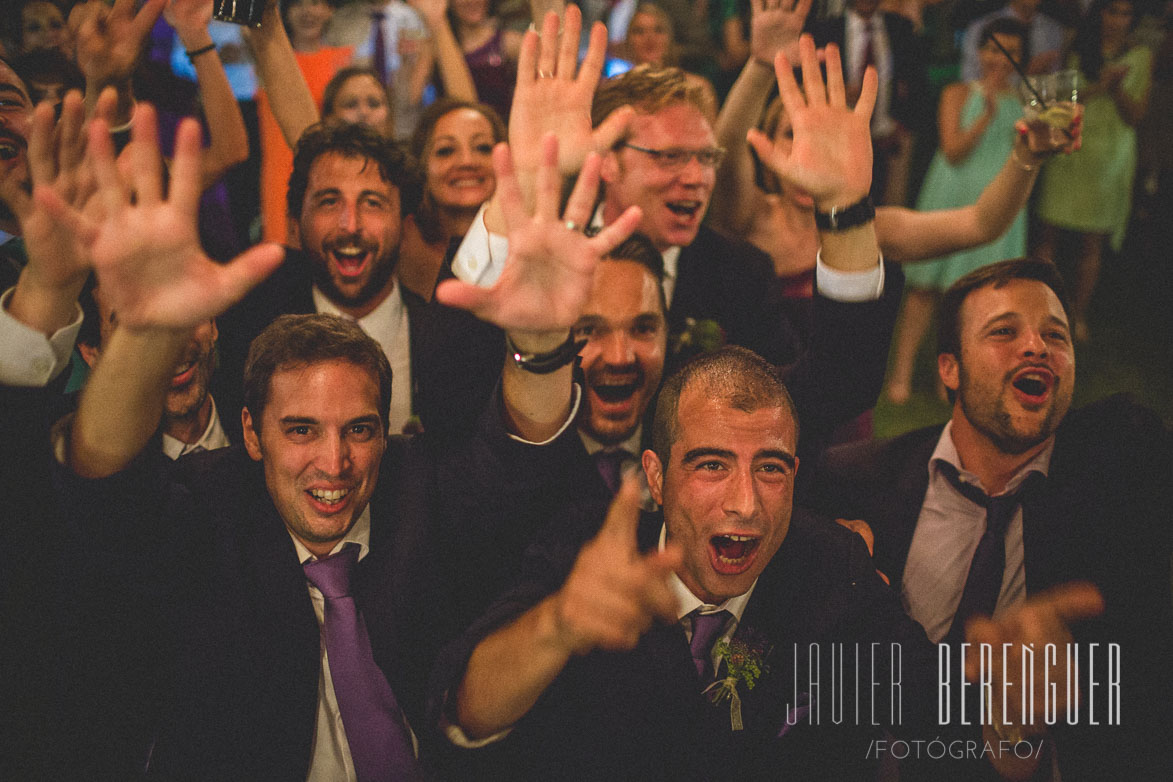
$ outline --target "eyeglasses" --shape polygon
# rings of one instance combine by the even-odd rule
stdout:
[[[719,147],[713,147],[698,149],[671,148],[667,149],[651,149],[623,142],[623,146],[650,156],[655,164],[664,170],[677,171],[683,168],[694,157],[700,165],[714,169],[720,165],[726,153],[726,149]]]

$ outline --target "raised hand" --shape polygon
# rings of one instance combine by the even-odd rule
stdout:
[[[540,36],[531,29],[523,38],[519,55],[516,87],[509,122],[509,139],[517,169],[524,175],[539,168],[541,140],[547,133],[555,133],[559,142],[558,170],[565,176],[571,176],[580,170],[589,152],[609,149],[625,130],[633,112],[627,107],[616,111],[594,130],[591,125],[591,107],[606,55],[606,30],[600,22],[592,27],[587,54],[580,67],[576,67],[578,46],[582,17],[577,5],[567,5],[563,19],[563,28],[559,39],[559,17],[551,12],[544,17]]]
[[[790,60],[798,57],[798,41],[811,5],[811,0],[753,0],[751,4],[752,14],[750,32],[750,54],[752,58],[766,65],[771,65],[777,53],[782,51]]]
[[[632,233],[642,217],[638,207],[632,207],[594,237],[587,238],[580,230],[590,219],[598,185],[601,158],[594,153],[589,154],[562,217],[557,214],[561,178],[557,169],[559,142],[553,135],[546,135],[538,146],[544,159],[536,180],[536,204],[531,210],[526,207],[508,147],[502,144],[495,147],[493,160],[498,182],[497,193],[508,230],[509,252],[501,276],[493,287],[487,289],[455,280],[444,281],[437,290],[437,299],[447,305],[464,309],[511,332],[561,332],[562,339],[578,318],[591,290],[595,266],[600,258]]]
[[[595,538],[583,547],[566,582],[554,597],[554,617],[558,641],[570,654],[584,654],[594,649],[625,650],[632,649],[657,618],[672,623],[677,620],[677,604],[668,586],[667,577],[681,563],[682,553],[671,545],[661,552],[640,554],[635,536],[639,518],[639,481],[628,475],[613,501],[603,526]]]
[[[102,215],[83,213],[54,190],[38,184],[33,196],[57,221],[76,234],[90,256],[105,297],[118,315],[120,325],[130,330],[157,328],[177,330],[191,328],[224,311],[277,266],[283,254],[279,246],[256,246],[225,266],[210,261],[200,247],[196,225],[199,189],[200,129],[193,119],[183,120],[178,131],[170,181],[170,192],[164,197],[162,179],[163,164],[156,136],[155,112],[149,104],[139,104],[128,153],[130,165],[124,169],[128,183],[118,171],[106,122],[99,118],[90,124],[87,155],[95,174]]]
[[[824,87],[814,43],[810,35],[802,35],[799,44],[804,88],[799,88],[793,76],[792,65],[784,53],[779,52],[775,59],[775,70],[781,98],[793,124],[793,144],[789,154],[758,130],[751,130],[746,137],[762,160],[785,183],[809,193],[820,210],[849,206],[866,196],[870,189],[872,168],[872,150],[869,124],[877,90],[877,77],[874,68],[869,67],[865,74],[860,97],[854,108],[848,108],[838,48],[832,44],[826,48],[827,83]]]
[[[447,16],[448,0],[408,0],[408,4],[417,11],[431,29],[435,29],[440,26],[448,24]]]
[[[116,0],[111,7],[101,0],[90,0],[74,7],[70,14],[69,25],[77,47],[77,64],[91,86],[101,87],[130,77],[148,34],[163,9],[165,0],[147,0],[136,10],[136,0]]]
[[[75,318],[77,298],[91,268],[88,251],[77,235],[59,223],[53,214],[21,187],[15,189],[9,202],[19,219],[28,259],[9,304],[10,315],[33,328],[49,335],[68,324]],[[55,122],[53,108],[47,103],[40,104],[33,113],[28,136],[28,165],[31,184],[54,194],[61,201],[77,209],[83,208],[95,188],[91,168],[85,163],[84,108],[81,94],[71,90],[63,101],[60,119]],[[105,117],[113,109],[114,93],[109,90],[98,102],[98,114]]]
[[[166,8],[163,13],[166,20],[177,32],[181,40],[185,42],[185,46],[190,46],[187,42],[189,38],[205,32],[212,18],[213,6],[213,0],[167,0]]]

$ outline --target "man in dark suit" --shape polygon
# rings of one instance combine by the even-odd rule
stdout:
[[[1167,774],[1171,696],[1167,662],[1171,647],[1169,510],[1173,503],[1173,438],[1158,417],[1118,396],[1070,412],[1075,363],[1062,281],[1053,265],[1018,259],[990,266],[962,278],[945,294],[937,365],[954,402],[950,422],[882,442],[846,446],[828,453],[818,472],[818,506],[832,515],[866,520],[874,532],[876,564],[901,591],[906,608],[935,641],[954,641],[972,609],[1000,616],[1026,598],[1061,582],[1078,579],[1093,582],[1105,596],[1103,619],[1080,628],[1074,639],[1081,644],[1119,644],[1121,653],[1123,725],[1105,723],[1101,698],[1079,713],[1075,724],[1053,726],[1062,779],[1102,779],[1125,763],[1132,779],[1156,779]],[[974,604],[986,536],[992,536],[997,563],[984,605]],[[984,494],[1013,498],[1011,515],[995,532]],[[1096,660],[1093,678],[1103,682],[1103,656]]]
[[[865,67],[875,65],[879,79],[877,102],[872,118],[873,144],[875,149],[872,193],[877,202],[893,205],[904,205],[909,157],[916,135],[929,129],[934,117],[928,91],[927,70],[927,45],[915,32],[910,20],[896,13],[879,11],[879,0],[851,0],[845,15],[811,23],[810,29],[820,48],[834,42],[839,48],[849,93],[858,94]]]
[[[869,744],[881,724],[916,735],[953,735],[960,725],[937,725],[935,649],[875,573],[862,542],[828,520],[792,510],[798,422],[775,368],[743,348],[726,348],[692,361],[666,383],[658,402],[653,445],[641,458],[652,497],[663,506],[662,514],[638,515],[636,481],[628,479],[600,527],[601,506],[579,505],[538,535],[517,585],[443,657],[436,673],[433,712],[456,745],[477,750],[453,763],[471,763],[470,775],[535,780],[557,775],[579,779],[765,779],[792,772],[804,779],[865,779],[876,756]],[[858,666],[868,681],[842,675]]]
[[[390,419],[393,432],[419,430],[412,417],[422,420],[423,428],[458,433],[472,425],[496,382],[502,341],[501,331],[473,317],[424,300],[397,283],[395,272],[401,235],[401,217],[417,208],[421,184],[415,162],[401,149],[360,125],[319,125],[308,130],[298,143],[288,194],[290,225],[300,250],[287,249],[285,262],[275,273],[219,319],[221,363],[213,389],[231,439],[238,440],[241,378],[250,342],[280,314],[324,312],[353,319],[383,347],[394,369],[396,390]]]
[[[385,437],[393,376],[384,351],[354,324],[330,315],[285,316],[266,328],[251,347],[245,371],[244,446],[187,458],[171,467],[148,444],[155,429],[170,376],[191,332],[281,262],[276,247],[257,248],[225,267],[211,263],[200,250],[193,225],[199,133],[192,122],[180,127],[168,198],[161,197],[150,107],[141,106],[136,135],[135,203],[118,177],[103,176],[101,197],[111,208],[97,224],[62,206],[85,241],[103,292],[120,317],[62,441],[65,465],[58,471],[68,515],[102,561],[107,589],[114,594],[112,632],[127,639],[136,662],[147,656],[142,684],[154,697],[148,771],[167,778],[306,779],[415,779],[419,772],[406,719],[418,721],[431,647],[461,614],[446,598],[455,585],[478,574],[456,572],[445,550],[488,545],[484,532],[504,529],[557,462],[557,440],[573,412],[570,374],[575,352],[567,335],[582,300],[571,266],[590,267],[633,226],[632,218],[591,239],[562,223],[587,219],[596,180],[586,176],[565,215],[527,216],[516,198],[505,202],[517,231],[508,280],[477,299],[475,311],[507,331],[514,350],[481,426],[456,442],[424,438],[406,446]],[[100,127],[91,132],[93,165],[107,175],[114,167]],[[542,203],[552,204],[557,192],[550,186]]]

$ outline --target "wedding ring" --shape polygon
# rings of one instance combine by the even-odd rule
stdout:
[[[564,224],[567,229],[572,232],[577,232],[580,230],[581,226],[572,220],[567,220]]]
[[[553,72],[549,72],[539,69],[537,76],[540,79],[551,79],[555,77],[555,75]]]

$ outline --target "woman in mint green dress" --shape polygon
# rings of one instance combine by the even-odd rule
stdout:
[[[1073,289],[1073,332],[1078,341],[1087,339],[1086,313],[1098,278],[1104,241],[1110,240],[1114,252],[1121,248],[1130,212],[1132,187],[1137,162],[1136,126],[1146,111],[1151,80],[1151,53],[1144,47],[1129,45],[1129,35],[1136,19],[1132,0],[1097,0],[1087,11],[1069,57],[1068,66],[1079,70],[1085,79],[1080,99],[1085,105],[1082,148],[1067,158],[1054,160],[1045,169],[1036,213],[1041,223],[1040,242],[1035,254],[1053,260],[1060,229],[1076,233],[1079,238],[1079,251]]]
[[[983,29],[978,50],[983,76],[978,82],[950,84],[942,93],[939,110],[940,146],[932,162],[918,198],[917,209],[923,211],[949,209],[972,204],[1005,163],[1015,144],[1015,123],[1023,114],[1013,84],[1013,69],[992,39],[996,38],[1018,61],[1024,61],[1027,29],[1013,19],[997,19]],[[887,395],[894,403],[906,402],[911,392],[911,379],[918,347],[926,332],[939,295],[956,280],[978,267],[1026,253],[1026,210],[1020,211],[1007,231],[992,242],[938,259],[904,266],[907,292],[897,331],[893,369],[887,385]]]

